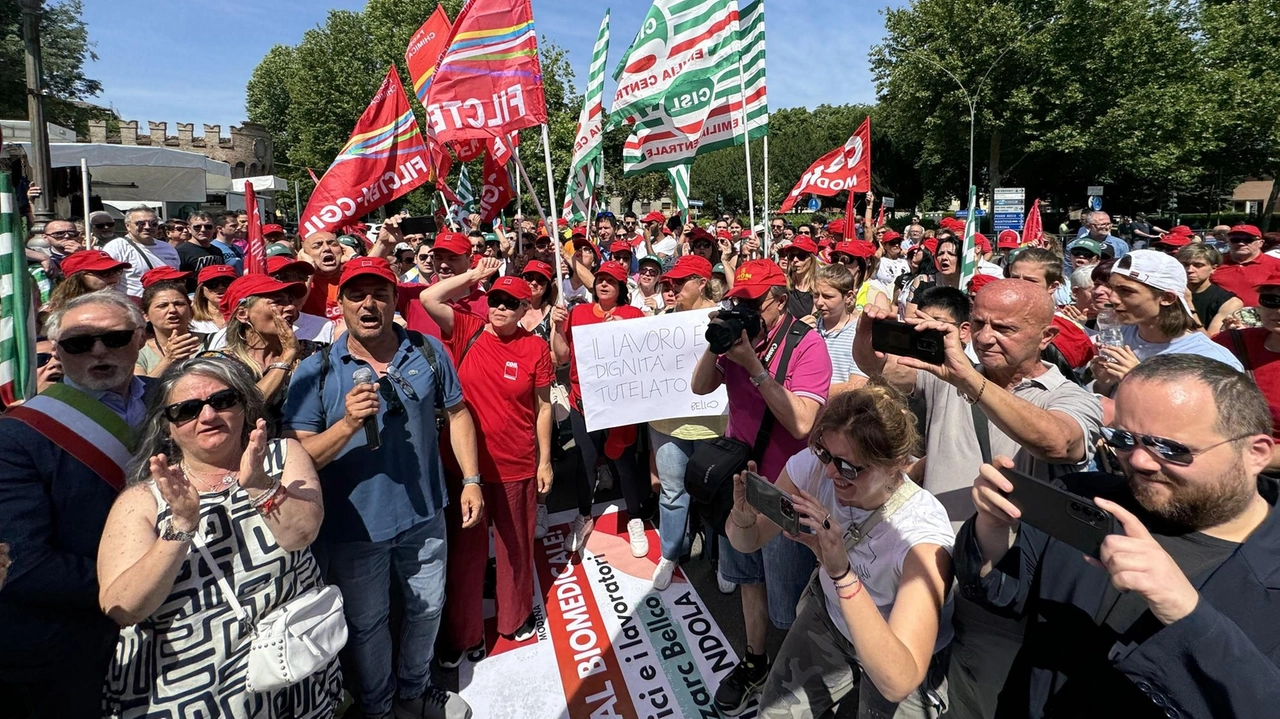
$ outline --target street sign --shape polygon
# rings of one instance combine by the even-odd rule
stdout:
[[[807,207],[810,212],[816,212],[820,209],[821,205],[820,201],[815,197],[811,197],[808,203]]]
[[[958,219],[967,219],[968,215],[967,210],[960,210],[955,213],[955,217]],[[983,217],[987,216],[987,211],[983,209],[979,208],[976,212],[976,217]]]
[[[994,188],[993,197],[993,228],[996,233],[1007,229],[1021,230],[1025,214],[1025,188],[1015,187]]]
[[[882,197],[882,206],[887,209],[893,209],[895,206],[893,197]]]
[[[1088,200],[1088,205],[1092,211],[1100,211],[1102,208],[1102,198],[1098,195],[1091,195]]]
[[[700,200],[689,200],[689,208],[697,208],[699,209],[703,207],[704,203]]]
[[[1086,194],[1090,196],[1094,196],[1099,197],[1103,195],[1104,186],[1087,186],[1087,190]]]

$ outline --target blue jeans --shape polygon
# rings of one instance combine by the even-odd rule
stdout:
[[[432,519],[414,526],[390,540],[379,542],[319,542],[315,549],[327,571],[327,579],[342,590],[349,637],[346,649],[352,661],[362,709],[367,716],[389,712],[395,694],[404,699],[415,699],[426,690],[430,680],[430,668],[445,595],[446,538],[445,512],[439,511]],[[389,614],[392,571],[403,594],[404,610],[397,670],[393,673]]]
[[[769,618],[778,629],[789,629],[796,619],[797,604],[809,583],[816,565],[816,558],[812,550],[804,545],[788,539],[780,533],[758,550],[745,554],[735,549],[729,541],[721,541],[719,571],[725,580],[742,585],[766,584]]]
[[[696,445],[694,440],[684,440],[669,436],[651,428],[650,435],[657,470],[661,483],[661,493],[659,501],[659,533],[662,557],[675,562],[689,549],[690,535],[688,524],[688,516],[691,499],[685,488],[685,477],[686,467]]]

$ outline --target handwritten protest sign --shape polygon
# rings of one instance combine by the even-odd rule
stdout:
[[[723,386],[707,396],[692,393],[690,382],[695,364],[706,348],[705,333],[709,311],[686,311],[646,318],[581,326],[573,329],[577,368],[581,387],[585,420],[589,431],[662,419],[723,414],[727,408],[727,398]]]

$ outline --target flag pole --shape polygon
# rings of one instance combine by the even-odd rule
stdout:
[[[85,225],[85,235],[88,240],[87,249],[93,249],[92,244],[93,234],[89,226],[90,204],[90,180],[89,176],[88,163],[86,158],[81,158],[80,162],[83,208],[83,217]]]
[[[740,91],[742,98],[741,114],[744,137],[744,149],[746,161],[746,173],[749,209],[749,221],[748,226],[754,228],[755,220],[754,191],[752,179],[752,167],[750,150],[747,105],[747,94],[745,84],[745,70],[742,63],[742,48],[740,37],[738,43],[738,62]],[[736,19],[733,25],[737,26]]]
[[[767,257],[769,250],[769,243],[771,235],[770,226],[771,218],[769,217],[770,209],[768,198],[769,188],[769,153],[768,134],[766,133],[763,139],[763,168],[764,178],[762,220],[762,224],[764,233],[764,239],[762,243],[764,253]]]
[[[556,256],[555,270],[557,286],[562,286],[563,280],[562,267],[563,263],[561,243],[561,239],[558,234],[558,229],[553,221],[549,222],[546,214],[538,198],[536,190],[518,155],[514,155],[516,166],[519,174],[524,181],[537,211],[544,225],[548,227],[548,234],[552,241]],[[565,301],[562,292],[559,299],[562,305]]]
[[[546,173],[546,178],[549,201],[550,222],[548,226],[548,234],[558,233],[558,219],[556,215],[554,181],[551,157],[548,125],[544,122],[541,126],[541,133]],[[557,281],[562,283],[561,270],[561,261],[558,242],[553,243],[557,246]],[[563,293],[560,294],[563,302]]]

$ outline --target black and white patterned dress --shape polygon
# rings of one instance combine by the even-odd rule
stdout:
[[[105,715],[114,718],[141,717],[183,719],[247,718],[274,719],[332,716],[342,698],[341,674],[337,660],[298,683],[273,693],[251,693],[246,687],[251,634],[241,630],[235,613],[199,551],[193,547],[178,574],[171,593],[157,611],[137,625],[122,628],[105,687]],[[243,489],[236,485],[222,492],[201,494],[201,530],[208,550],[235,591],[237,599],[255,621],[306,590],[324,584],[318,567],[309,549],[293,552],[282,549]],[[150,485],[159,505],[157,528],[171,514],[168,505]]]

